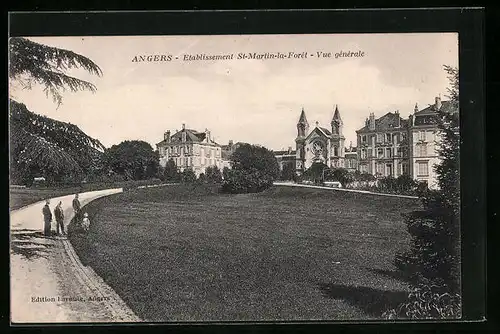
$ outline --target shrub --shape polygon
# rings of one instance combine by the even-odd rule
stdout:
[[[189,169],[185,169],[181,174],[181,181],[184,183],[192,183],[196,181],[197,180],[196,175],[192,169],[188,168]]]
[[[241,193],[260,192],[272,186],[279,174],[279,169],[278,164],[273,152],[264,147],[247,144],[241,144],[234,152],[231,156],[232,169],[224,169],[223,173],[224,179],[222,189],[224,192],[235,193]]]
[[[412,319],[434,319],[438,318],[445,319],[452,319],[461,317],[461,299],[459,294],[449,294],[446,287],[433,284],[420,284],[409,293],[407,301],[398,305],[396,308],[385,311],[382,316],[387,319],[405,318]]]
[[[218,184],[222,183],[222,174],[220,170],[217,166],[209,166],[211,167],[207,167],[205,171],[206,175],[206,178],[207,182]]]

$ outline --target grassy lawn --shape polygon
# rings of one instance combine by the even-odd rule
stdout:
[[[10,210],[15,210],[28,205],[44,200],[48,198],[56,197],[75,193],[80,191],[80,187],[73,187],[75,188],[53,189],[41,189],[19,188],[10,188],[9,198],[10,202]]]
[[[397,250],[407,246],[408,238],[401,214],[421,207],[417,200],[304,188],[275,187],[261,194],[219,195],[194,186],[177,185],[160,188],[136,190],[96,200],[86,207],[93,224],[88,235],[72,233],[71,240],[83,263],[91,266],[124,300],[139,316],[148,321],[156,321],[321,320],[364,319],[378,318],[385,309],[399,303],[408,287],[395,271],[392,261]]]

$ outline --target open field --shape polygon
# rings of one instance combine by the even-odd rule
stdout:
[[[139,316],[148,321],[196,321],[219,320],[223,321],[254,320],[333,320],[378,318],[385,309],[399,303],[408,287],[391,264],[396,251],[407,246],[408,240],[402,214],[420,208],[418,200],[382,197],[371,195],[302,188],[275,187],[261,194],[226,195],[214,194],[198,186],[175,185],[159,188],[136,190],[96,200],[86,207],[93,224],[88,235],[73,233],[70,238],[83,263],[91,266],[122,298]]]

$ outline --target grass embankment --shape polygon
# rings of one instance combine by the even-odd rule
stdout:
[[[22,188],[10,187],[10,192],[9,196],[10,204],[10,210],[15,210],[28,205],[50,198],[83,192],[108,189],[113,188],[121,188],[128,189],[144,185],[157,184],[162,182],[158,179],[152,179],[150,180],[131,181],[113,182],[87,183],[76,186],[45,187],[33,188]]]
[[[398,277],[392,262],[396,251],[407,245],[408,238],[401,214],[420,208],[419,202],[411,199],[390,198],[371,195],[302,188],[275,187],[259,194],[226,195],[214,194],[199,187],[180,185],[160,188],[136,190],[97,200],[86,206],[93,224],[88,235],[72,234],[71,240],[83,263],[92,266],[140,317],[148,321],[267,320],[358,319],[378,318],[382,312],[400,302],[408,286]]]

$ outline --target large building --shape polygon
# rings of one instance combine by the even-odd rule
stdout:
[[[345,149],[344,144],[345,138],[343,134],[343,124],[337,105],[329,128],[320,127],[318,121],[314,128],[310,129],[305,113],[304,109],[302,109],[297,125],[296,150],[295,162],[296,166],[296,172],[299,176],[314,163],[323,163],[329,167],[334,168],[341,168],[345,167]]]
[[[210,166],[216,166],[222,170],[225,166],[229,167],[228,154],[224,152],[222,146],[217,143],[212,139],[210,131],[207,129],[203,132],[199,132],[191,129],[187,129],[183,123],[182,130],[178,131],[172,135],[169,130],[164,133],[164,139],[156,145],[160,156],[160,165],[164,167],[169,159],[172,159],[180,172],[188,168],[193,170],[197,176],[205,172],[206,168]]]
[[[437,111],[453,111],[450,101],[441,101],[441,97],[435,97],[435,103],[421,110],[415,104],[414,114],[410,114],[407,120],[400,117],[399,112],[388,113],[377,119],[373,113],[366,119],[365,126],[357,131],[359,172],[369,173],[377,177],[384,177],[389,176],[396,177],[405,174],[420,182],[425,182],[431,188],[437,188],[437,176],[433,166],[439,163],[438,144],[439,140],[437,120]]]
[[[440,160],[438,151],[439,147],[439,138],[437,122],[437,111],[453,112],[451,101],[442,101],[439,96],[435,98],[435,103],[421,110],[415,104],[414,114],[410,114],[409,119],[409,138],[410,154],[409,158],[410,166],[410,174],[415,180],[427,183],[430,188],[437,188],[437,175],[434,166],[438,164]]]
[[[408,133],[408,121],[401,118],[398,111],[393,113],[389,112],[376,120],[374,113],[370,113],[369,118],[366,119],[364,127],[356,131],[357,135],[357,139],[359,166],[358,168],[361,173],[369,173],[378,177],[385,177],[390,176],[395,177],[409,173],[408,156],[408,143],[407,139]]]
[[[274,154],[278,162],[278,165],[281,171],[287,166],[293,169],[295,169],[296,159],[296,151],[291,149],[293,148],[291,147],[290,147],[286,150],[275,151]]]

